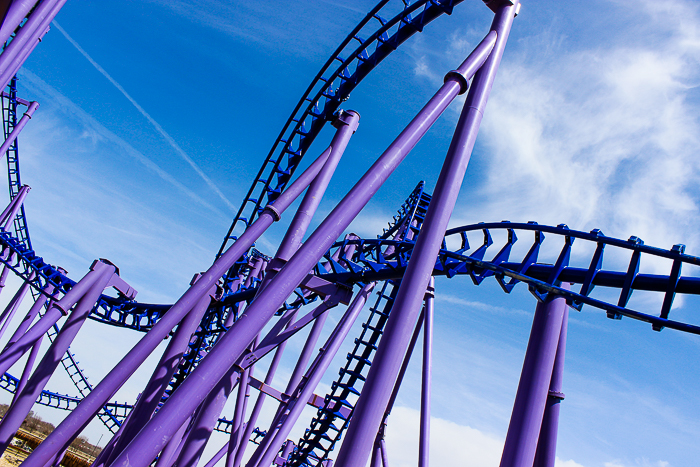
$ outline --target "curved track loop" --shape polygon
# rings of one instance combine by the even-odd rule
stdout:
[[[275,200],[287,185],[309,147],[324,126],[362,80],[392,52],[417,32],[421,32],[426,25],[443,14],[451,14],[453,8],[464,0],[417,0],[413,2],[381,0],[365,17],[344,40],[314,78],[285,124],[256,177],[231,225],[218,253],[217,258],[257,216],[264,206],[263,202],[269,203]],[[389,21],[381,16],[393,14]]]

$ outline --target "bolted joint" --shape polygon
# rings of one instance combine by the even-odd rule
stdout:
[[[263,212],[267,212],[273,217],[274,221],[274,222],[278,222],[281,218],[281,214],[271,203],[264,208]]]
[[[444,83],[451,81],[457,81],[460,87],[459,95],[463,94],[469,89],[469,84],[466,77],[461,73],[457,70],[452,70],[447,73],[444,78]]]
[[[565,395],[564,393],[550,390],[548,392],[548,397],[554,399],[558,400],[559,402],[565,399]]]
[[[497,12],[500,7],[507,6],[505,7],[514,5],[514,1],[510,0],[483,0],[486,6],[490,9],[495,13]],[[515,11],[515,16],[519,15],[521,5],[518,1]]]
[[[353,110],[346,111],[341,109],[334,114],[335,118],[332,123],[335,128],[339,128],[343,125],[348,125],[353,133],[355,132],[359,124],[360,117],[359,113]]]

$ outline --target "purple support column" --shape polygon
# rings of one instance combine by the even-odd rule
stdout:
[[[377,441],[374,446],[373,454],[372,457],[370,467],[382,467],[382,463],[381,448],[379,442],[380,441]]]
[[[226,459],[226,467],[232,467],[234,462],[236,450],[241,443],[243,432],[243,417],[244,419],[250,389],[249,380],[253,366],[245,369],[242,375],[241,382],[239,383],[238,392],[234,414],[232,422],[232,428],[229,441],[225,447]]]
[[[222,447],[207,463],[204,467],[214,467],[223,457],[228,451],[230,445],[230,441],[227,441]]]
[[[23,283],[23,284],[13,297],[0,317],[0,322],[3,322],[2,327],[0,327],[0,339],[3,336],[28,290],[30,286],[30,282],[34,277],[34,273],[32,273],[28,281]]]
[[[11,405],[14,405],[18,398],[21,393],[23,392],[33,368],[35,361],[40,349],[42,338],[40,337],[34,344],[31,351],[29,355],[21,376],[18,382],[14,396]]]
[[[136,292],[131,289],[118,277],[115,266],[101,261],[95,261],[91,267],[92,271],[97,273],[97,278],[92,286],[80,299],[62,327],[56,338],[37,367],[24,390],[17,398],[15,402],[0,423],[0,451],[4,452],[38,397],[60,362],[62,358],[98,299],[105,287],[113,285],[130,298],[134,297]]]
[[[183,356],[187,349],[192,335],[196,330],[201,321],[202,317],[213,300],[220,298],[220,292],[215,284],[210,290],[209,294],[202,298],[185,317],[178,327],[163,354],[151,377],[134,408],[130,419],[124,428],[109,458],[105,460],[106,466],[128,444],[143,426],[151,417],[157,407]],[[202,274],[196,274],[189,285],[193,285],[200,278]]]
[[[459,92],[466,89],[466,81],[484,61],[492,46],[495,33],[488,37],[455,73],[448,74],[446,82],[431,100],[322,223],[251,305],[243,316],[224,334],[219,342],[163,407],[145,427],[140,436],[131,443],[115,461],[114,466],[146,466],[155,454],[161,450],[183,419],[197,407],[243,353],[250,339],[259,333],[274,314],[327,250],[381,186]]]
[[[429,461],[431,394],[432,354],[433,328],[434,300],[434,278],[431,277],[425,298],[424,315],[424,336],[423,349],[421,401],[420,437],[419,446],[419,456],[418,467],[429,467]]]
[[[326,162],[321,170],[309,187],[295,215],[277,254],[275,260],[284,261],[296,251],[319,204],[323,194],[348,143],[350,138],[356,130],[359,122],[359,114],[353,111],[346,112],[341,111],[334,124],[338,129],[329,147],[330,153]],[[221,381],[204,402],[203,407],[186,442],[178,459],[174,465],[180,466],[195,465],[201,456],[215,424],[233,388],[239,379],[239,375],[233,369]],[[263,263],[263,259],[257,259],[245,285],[250,287],[251,279],[259,277]],[[324,315],[318,319],[323,323]],[[318,328],[315,322],[314,329]],[[260,286],[261,291],[265,286]]]
[[[229,249],[215,261],[198,282],[191,286],[173,306],[134,347],[102,380],[45,440],[32,453],[25,461],[25,467],[42,467],[53,455],[71,442],[99,411],[107,401],[125,382],[192,307],[199,300],[208,293],[208,291],[250,247],[275,220],[279,220],[281,215],[306,187],[311,183],[322,167],[329,155],[325,155],[313,162],[272,205],[268,205],[259,217]],[[175,432],[194,409],[191,409],[173,430]],[[165,439],[151,459],[168,443]]]
[[[287,262],[296,251],[297,251],[323,196],[328,185],[351,137],[358,128],[360,118],[359,113],[351,110],[346,112],[341,110],[333,123],[338,130],[330,144],[331,153],[326,164],[323,169],[311,184],[295,215],[277,252],[276,257]]]
[[[20,66],[26,57],[25,51],[33,47],[43,33],[48,27],[53,19],[67,0],[43,0],[34,10],[31,14],[28,19],[8,46],[0,55],[0,90],[4,88]]]
[[[554,363],[566,308],[565,298],[557,298],[546,303],[538,303],[535,313],[529,341],[502,456],[500,467],[518,467],[533,464],[542,425]]]
[[[16,262],[16,254],[17,253],[13,252],[10,254],[10,258],[7,264],[2,264],[2,271],[0,274],[0,293],[4,289],[8,275],[9,275],[10,269],[7,265]]]
[[[3,350],[3,352],[13,345],[27,330],[39,312],[44,306],[48,300],[48,296],[52,295],[55,287],[50,283],[48,283],[43,290],[42,294],[37,299],[25,316],[25,317],[13,334]]]
[[[5,231],[11,227],[13,221],[22,205],[24,200],[31,189],[28,185],[23,185],[20,189],[17,194],[3,211],[0,215],[0,230]]]
[[[388,456],[385,439],[381,439],[379,442],[381,455],[382,459],[382,463],[383,467],[389,467]]]
[[[534,467],[554,467],[556,456],[556,447],[560,404],[564,397],[562,390],[563,373],[568,322],[568,306],[563,313],[562,323],[553,370],[544,413],[542,425],[539,436],[535,458]]]
[[[10,134],[0,147],[0,157],[2,157],[7,151],[10,146],[16,139],[21,132],[24,127],[31,118],[34,112],[39,106],[38,102],[32,101],[29,106],[27,110],[20,119],[14,127]]]
[[[14,344],[6,347],[0,355],[0,374],[4,374],[12,365],[18,361],[21,356],[33,346],[35,342],[53,326],[62,317],[66,315],[68,311],[87,291],[91,289],[99,277],[98,271],[90,271],[87,275],[80,280],[61,300],[53,303],[41,319],[24,334],[18,338]],[[33,306],[37,306],[38,302]]]
[[[279,418],[281,422],[277,432],[265,451],[261,452],[264,447],[263,442],[246,466],[251,467],[266,467],[271,464],[288,435],[327,369],[362,309],[376,283],[369,283],[360,290],[345,314],[320,350],[318,355],[291,396],[285,408],[286,413]]]
[[[233,467],[240,467],[247,445],[260,413],[266,398],[266,393],[260,392],[254,406],[250,417],[242,432],[239,445],[235,447],[235,454],[233,462]],[[276,371],[286,346],[287,341],[285,340],[277,347],[263,384],[271,385]],[[291,316],[287,325],[287,328],[293,324],[298,310],[290,310]],[[227,459],[227,467],[230,465],[228,457]]]
[[[437,255],[441,246],[449,219],[453,210],[476,138],[484,110],[507,39],[515,13],[516,5],[503,5],[497,11],[489,33],[497,35],[496,43],[487,60],[475,76],[439,177],[426,218],[423,224],[396,298],[381,341],[351,419],[347,432],[336,461],[337,467],[365,467],[372,449],[375,436],[379,429],[411,335],[411,329],[421,309],[425,291],[433,271]]]
[[[179,455],[183,442],[186,437],[190,423],[193,417],[189,417],[181,426],[165,448],[162,452],[161,452],[155,467],[170,467]],[[196,416],[196,412],[195,414],[192,416]]]
[[[5,43],[31,10],[39,0],[14,0],[11,4],[0,27],[0,43]]]

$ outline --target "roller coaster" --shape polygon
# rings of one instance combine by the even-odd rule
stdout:
[[[38,106],[17,96],[16,72],[45,34],[65,0],[11,1],[0,34],[5,45],[0,60],[5,143],[0,150],[7,158],[10,201],[0,217],[0,287],[11,273],[23,282],[0,318],[2,336],[28,291],[35,301],[0,355],[0,387],[14,394],[13,403],[0,424],[0,442],[4,450],[34,402],[71,412],[25,462],[26,466],[59,465],[64,449],[96,417],[115,435],[96,459],[93,466],[197,466],[213,430],[230,434],[229,440],[206,465],[211,467],[225,458],[226,466],[273,466],[388,466],[384,429],[418,339],[424,333],[419,466],[429,466],[430,382],[434,287],[432,278],[467,276],[477,287],[490,277],[508,294],[521,282],[535,297],[538,305],[500,466],[554,466],[568,306],[579,311],[586,305],[616,320],[627,318],[647,323],[653,331],[671,330],[700,335],[700,325],[671,318],[675,295],[700,295],[700,277],[683,275],[684,267],[700,266],[700,258],[686,254],[681,243],[668,250],[647,246],[640,238],[616,239],[598,230],[584,232],[557,226],[502,221],[447,228],[512,23],[520,7],[518,0],[485,0],[484,12],[493,14],[493,24],[481,42],[459,67],[447,73],[440,89],[313,233],[303,243],[312,217],[340,159],[359,123],[359,113],[349,110],[350,95],[383,60],[442,15],[449,15],[463,0],[380,1],[347,36],[315,76],[284,125],[252,183],[209,269],[194,276],[191,285],[175,304],[142,304],[111,262],[98,259],[79,281],[45,260],[33,249],[23,202],[31,190],[21,182],[17,136]],[[434,192],[430,195],[421,181],[402,203],[387,228],[373,239],[342,233],[449,104],[462,93],[467,99]],[[143,334],[132,350],[96,385],[90,383],[69,346],[86,319]],[[169,342],[156,369],[136,402],[120,403],[108,401],[164,338]],[[285,389],[272,387],[288,338],[311,328]],[[328,394],[316,394],[318,384],[361,314],[361,331]],[[303,198],[277,251],[263,252],[254,244],[297,198]],[[61,363],[79,393],[73,397],[48,390],[45,385]],[[336,131],[331,144],[301,173],[316,137],[330,124]],[[628,305],[635,290],[659,294],[660,310],[635,309]],[[307,404],[318,410],[301,440],[288,438]],[[324,344],[317,350],[329,309],[348,307]],[[671,265],[666,274],[639,273],[641,261],[663,259]],[[603,268],[603,258],[610,251],[630,259],[623,270]],[[279,407],[270,426],[257,425],[265,401]],[[584,263],[571,260],[574,241],[591,253]],[[29,359],[19,378],[7,372],[26,353]],[[252,374],[257,360],[270,361],[262,381]],[[237,401],[232,419],[221,416],[228,398]],[[34,369],[44,334],[52,343]],[[377,297],[367,313],[363,308],[375,291]],[[247,403],[252,392],[257,396],[251,410]]]

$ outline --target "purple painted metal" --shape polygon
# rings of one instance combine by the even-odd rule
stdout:
[[[145,466],[165,445],[184,418],[201,404],[207,393],[211,391],[241,355],[252,337],[258,334],[278,309],[332,244],[366,204],[459,92],[465,90],[466,79],[472,76],[483,62],[493,46],[494,34],[490,34],[460,68],[459,72],[447,74],[446,82],[429,102],[320,225],[287,264],[248,308],[243,316],[224,334],[219,342],[163,407],[145,427],[140,436],[131,443],[115,461],[114,466]]]
[[[28,380],[40,349],[42,338],[40,337],[34,344],[26,362],[21,376],[18,382],[13,399],[11,405],[13,405],[26,386]]]
[[[242,375],[241,381],[239,385],[231,432],[229,441],[226,447],[225,452],[227,456],[225,465],[228,467],[232,467],[234,462],[236,449],[241,444],[243,432],[243,419],[245,415],[250,390],[249,379],[253,373],[254,365],[245,369]]]
[[[348,143],[350,138],[356,130],[359,122],[359,114],[353,111],[340,113],[334,124],[338,129],[329,147],[330,153],[323,167],[310,185],[294,217],[291,225],[277,255],[277,260],[286,261],[285,256],[296,251],[319,204],[322,196]],[[202,454],[216,423],[231,392],[239,380],[239,372],[231,368],[226,376],[221,380],[204,401],[187,439],[177,460],[173,465],[178,466],[196,465]],[[245,285],[249,287],[254,279],[258,279],[266,263],[260,258],[256,258]]]
[[[257,399],[250,417],[243,431],[239,444],[235,448],[235,454],[233,462],[233,467],[240,467],[247,445],[261,411],[266,398],[266,393],[260,392]],[[273,358],[265,378],[264,384],[268,385],[272,384],[273,379],[286,346],[286,340],[279,344],[275,351]],[[298,310],[290,310],[287,328],[293,325]],[[227,466],[229,465],[229,461],[227,457]]]
[[[134,437],[151,417],[158,405],[190,342],[191,336],[196,330],[201,321],[202,317],[213,300],[219,299],[222,291],[215,285],[210,289],[209,294],[202,298],[185,317],[179,325],[138,401],[131,412],[133,415],[127,425],[121,429],[124,430],[109,459],[104,462],[108,464]],[[189,285],[193,285],[200,278],[202,274],[196,274]]]
[[[30,282],[34,277],[33,271],[28,281],[23,283],[23,285],[19,288],[3,312],[0,316],[0,320],[3,324],[0,328],[0,338],[3,336],[28,290],[31,287]]]
[[[31,189],[28,185],[23,185],[18,192],[18,193],[3,211],[0,215],[0,230],[5,231],[11,226],[24,200]]]
[[[26,53],[29,49],[33,48],[46,31],[53,19],[67,0],[43,0],[33,11],[30,15],[27,21],[7,47],[0,55],[0,89],[4,89],[7,84],[27,57]]]
[[[286,262],[298,249],[314,214],[342,156],[350,138],[358,128],[360,117],[359,113],[351,110],[346,112],[341,110],[332,124],[338,129],[330,145],[331,153],[325,166],[310,186],[295,215],[277,252],[276,257]]]
[[[383,467],[389,467],[388,456],[388,454],[385,440],[381,439],[379,442],[381,455],[382,459],[382,463]]]
[[[103,379],[44,441],[32,453],[25,461],[25,467],[40,467],[74,438],[91,420],[109,399],[134,372],[191,308],[198,301],[207,294],[210,289],[250,247],[275,220],[279,220],[281,215],[304,189],[311,183],[322,167],[327,158],[322,156],[317,159],[276,200],[274,206],[268,205],[258,218],[225,253],[218,258],[197,283],[190,287],[174,305],[134,347]],[[175,432],[194,409],[193,407],[171,431]],[[168,443],[164,440],[151,459]]]
[[[0,423],[0,451],[4,452],[15,434],[31,409],[34,403],[53,373],[101,294],[106,287],[113,286],[129,298],[133,298],[136,294],[117,274],[115,266],[102,261],[95,261],[90,269],[96,278],[92,286],[82,295],[52,344],[49,348],[29,380],[25,389],[17,398],[15,402]]]
[[[228,399],[230,393],[239,381],[239,373],[232,368],[230,373],[220,381],[216,388],[212,391],[202,405],[192,423],[192,427],[184,441],[179,455],[173,466],[183,466],[196,465],[202,455],[216,423]],[[252,260],[251,269],[245,282],[245,287],[250,287],[255,280],[260,280],[267,262],[262,258],[257,257]]]
[[[99,277],[96,271],[90,271],[87,275],[80,280],[75,286],[58,301],[52,303],[50,307],[41,319],[39,320],[21,336],[11,346],[7,346],[0,355],[0,374],[4,374],[12,365],[18,361],[21,356],[31,348],[37,340],[51,328],[61,317],[66,316],[71,307],[84,295],[91,289]],[[39,301],[34,306],[38,308],[37,305]]]
[[[279,418],[280,424],[275,434],[272,427],[265,438],[271,437],[271,441],[266,444],[262,443],[251,458],[246,467],[265,467],[271,464],[288,435],[327,369],[365,304],[376,283],[369,283],[359,291],[352,303],[331,334],[285,406],[285,413]]]
[[[5,43],[31,10],[39,0],[14,0],[11,4],[0,27],[0,43]]]
[[[507,39],[515,13],[515,5],[503,5],[496,14],[488,36],[497,35],[493,50],[475,76],[439,177],[432,200],[405,273],[379,346],[356,406],[343,443],[336,461],[337,467],[365,467],[367,463],[394,385],[410,338],[410,331],[421,309],[425,291],[432,273],[437,255],[442,243],[448,222],[456,201],[457,197],[476,138],[483,113]],[[459,70],[445,77],[468,74]]]
[[[533,464],[543,419],[556,354],[566,308],[565,298],[557,298],[546,303],[538,303],[535,313],[529,341],[502,456],[500,467],[516,467]]]
[[[0,157],[5,154],[10,146],[16,139],[24,127],[32,117],[35,110],[39,107],[39,103],[33,100],[26,111],[17,123],[10,134],[0,147]]]
[[[48,283],[25,316],[25,317],[11,337],[3,350],[3,352],[15,343],[27,330],[39,312],[44,306],[48,300],[48,296],[53,294],[55,287],[50,283]],[[65,271],[59,268],[60,272],[65,273]]]
[[[183,445],[182,441],[186,438],[188,429],[191,421],[193,417],[189,417],[181,426],[165,448],[162,452],[161,452],[155,467],[170,467],[177,458]]]
[[[381,449],[378,439],[374,446],[370,467],[382,467],[382,462]]]
[[[560,404],[564,397],[562,389],[563,374],[568,323],[568,307],[566,307],[563,314],[561,329],[548,394],[534,462],[534,467],[554,467],[556,458],[556,447]]]
[[[230,441],[227,441],[221,448],[207,463],[204,467],[213,467],[227,454],[229,446],[230,446]]]
[[[421,401],[421,410],[420,431],[419,452],[418,467],[429,467],[429,461],[431,398],[432,351],[433,331],[434,299],[434,278],[431,276],[425,298],[424,313],[424,328],[423,357]]]

